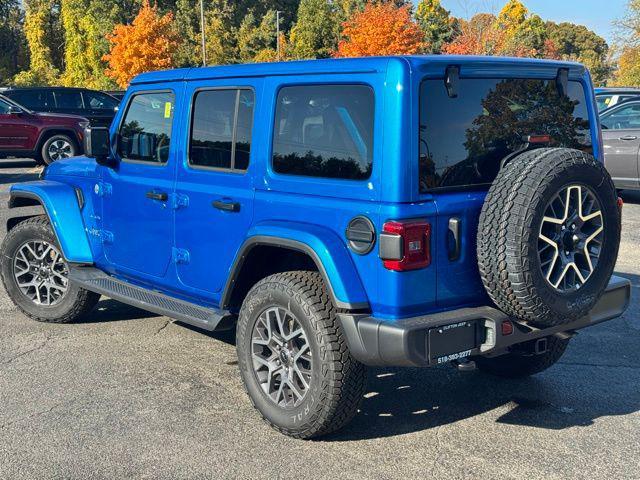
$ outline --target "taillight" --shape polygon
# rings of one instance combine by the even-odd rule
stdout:
[[[431,225],[424,221],[406,220],[408,221],[388,221],[383,226],[383,231],[380,236],[380,256],[386,269],[396,271],[402,271],[413,270],[427,267],[431,262],[430,246],[431,230]]]

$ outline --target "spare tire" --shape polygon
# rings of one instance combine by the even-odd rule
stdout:
[[[488,193],[480,216],[477,247],[479,269],[485,289],[497,307],[512,317],[540,326],[560,325],[584,316],[592,309],[606,288],[616,262],[620,239],[620,216],[618,211],[616,190],[607,171],[593,156],[578,150],[563,148],[543,148],[526,152],[512,159],[498,174]]]

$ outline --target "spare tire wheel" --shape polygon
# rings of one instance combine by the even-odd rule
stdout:
[[[489,191],[480,216],[477,249],[480,274],[486,290],[496,306],[512,317],[541,326],[551,326],[566,323],[586,315],[595,305],[606,288],[616,262],[620,239],[620,218],[617,208],[615,187],[605,167],[592,156],[579,150],[564,148],[542,148],[524,153],[510,161],[499,173]]]

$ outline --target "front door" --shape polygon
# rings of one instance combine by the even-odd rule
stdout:
[[[115,145],[116,167],[104,169],[102,184],[96,185],[96,189],[103,198],[103,237],[106,259],[120,273],[142,279],[149,277],[164,277],[172,257],[173,235],[173,211],[171,206],[175,175],[175,136],[172,130],[177,93],[170,89],[148,92],[135,92],[130,95],[117,132]]]
[[[638,157],[640,149],[640,102],[632,102],[627,105],[623,105],[605,114],[601,119],[602,131],[604,147],[605,165],[614,181],[617,188],[639,188],[639,178]]]
[[[176,246],[183,260],[177,263],[178,276],[182,284],[191,290],[192,294],[214,299],[223,286],[236,253],[245,238],[252,219],[254,191],[252,179],[250,157],[256,88],[260,81],[256,80],[250,85],[239,87],[220,84],[214,85],[209,81],[201,85],[195,83],[188,86],[185,96],[191,103],[191,123],[189,127],[186,157],[177,168],[176,196],[183,204],[176,211]]]

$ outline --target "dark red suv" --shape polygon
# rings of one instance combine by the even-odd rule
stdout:
[[[0,94],[0,158],[11,156],[33,158],[39,163],[49,164],[57,160],[78,155],[82,153],[84,129],[89,125],[89,121],[83,117],[72,115],[33,112],[5,97]]]

